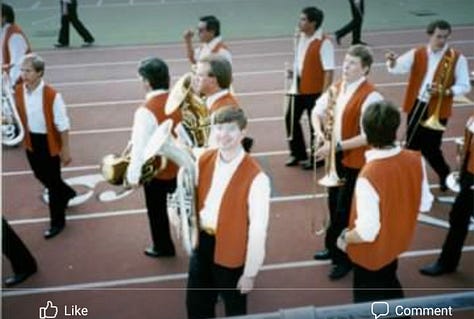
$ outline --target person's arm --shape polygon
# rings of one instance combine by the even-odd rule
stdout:
[[[354,199],[356,202],[356,209],[357,215],[354,228],[350,229],[345,229],[339,236],[337,240],[337,245],[341,250],[345,251],[348,244],[354,244],[368,242],[373,242],[377,237],[380,231],[381,224],[380,221],[380,212],[379,205],[380,199],[376,191],[366,178],[359,177],[357,180],[354,193]]]
[[[243,273],[238,282],[237,287],[243,294],[250,292],[253,288],[255,279],[263,263],[265,255],[265,248],[267,231],[269,216],[270,194],[270,182],[268,176],[262,172],[258,174],[252,183],[249,193],[249,197],[248,201],[249,207],[249,217],[247,251],[244,269]]]
[[[426,212],[430,211],[433,201],[434,198],[430,190],[427,175],[425,162],[423,158],[421,158],[422,164],[422,175],[423,173],[422,182],[422,188],[420,206],[419,211],[422,212]]]
[[[412,49],[400,56],[396,55],[393,51],[389,51],[385,54],[386,62],[387,69],[389,73],[396,74],[404,74],[409,72],[414,62],[414,57],[415,49]]]
[[[333,81],[334,71],[335,67],[334,46],[332,42],[328,39],[324,39],[322,44],[320,53],[324,72],[323,87],[323,93],[329,88]]]
[[[28,47],[25,38],[20,34],[13,34],[10,38],[8,45],[8,49],[10,54],[10,58],[9,73],[11,84],[13,87],[20,77],[22,60],[26,52]]]
[[[140,107],[135,111],[131,137],[130,162],[126,174],[127,183],[132,187],[138,187],[142,166],[146,160],[143,153],[150,137],[152,133],[157,126],[156,120],[153,114],[149,110],[144,107]]]
[[[192,40],[194,35],[194,31],[191,29],[189,29],[184,32],[183,37],[185,43],[185,47],[188,60],[192,63],[190,64],[194,64],[196,63],[193,45],[192,42]]]
[[[62,97],[61,94],[57,93],[54,99],[53,106],[53,120],[57,130],[60,132],[61,143],[62,143],[60,155],[61,163],[66,166],[72,161],[70,154],[69,138],[70,122],[68,115],[67,116],[66,106]]]
[[[448,95],[454,95],[454,96],[466,94],[470,92],[471,88],[469,76],[469,71],[468,64],[466,58],[462,55],[460,55],[456,64],[454,76],[455,76],[455,81],[453,85],[449,89],[450,91]]]

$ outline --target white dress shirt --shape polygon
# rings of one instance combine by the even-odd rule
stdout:
[[[249,191],[248,202],[249,212],[248,210],[249,226],[247,249],[245,265],[243,275],[247,277],[255,277],[263,263],[265,252],[265,246],[269,214],[270,192],[270,181],[268,177],[265,173],[261,172],[253,180]],[[222,160],[220,154],[218,154],[211,184],[209,191],[200,214],[200,225],[205,228],[217,229],[219,211],[223,196],[233,175],[242,161],[246,153],[242,148],[237,157],[228,163]],[[196,170],[196,177],[200,173]]]
[[[130,143],[131,143],[130,163],[127,169],[126,179],[131,184],[138,184],[141,173],[142,166],[147,159],[144,158],[144,150],[149,140],[159,125],[155,116],[150,110],[143,106],[139,106],[135,112],[134,117]],[[154,90],[146,94],[146,101],[147,101],[156,96],[167,93],[167,90]]]
[[[436,70],[440,61],[448,48],[446,44],[445,47],[437,52],[433,52],[429,46],[427,46],[428,64],[427,71],[424,76],[418,95],[418,99],[422,101],[427,102],[428,97],[427,96],[426,87],[431,85]],[[463,95],[468,93],[471,89],[469,77],[468,66],[466,58],[461,54],[460,54],[454,69],[454,84],[449,89],[452,91],[453,95]],[[411,50],[397,58],[394,68],[390,68],[388,61],[387,64],[387,68],[390,74],[404,74],[410,72],[414,62],[415,52],[416,48]]]
[[[349,84],[342,82],[336,101],[334,116],[334,129],[336,142],[340,142],[342,134],[342,118],[346,107],[356,91],[359,87],[366,79],[365,77],[361,77],[360,79]],[[313,116],[316,115],[324,119],[326,115],[326,111],[329,101],[328,90],[316,101],[316,105],[313,111]],[[361,134],[365,135],[362,129],[362,120],[363,114],[367,107],[372,103],[383,100],[383,96],[376,91],[372,91],[367,97],[362,105],[360,119],[359,121],[361,129]]]
[[[317,39],[321,40],[323,34],[321,28],[316,30],[314,34],[310,37],[305,35],[307,34],[301,33],[299,38],[296,58],[294,62],[296,64],[299,76],[301,76],[304,64],[304,61],[308,47],[313,40]],[[324,71],[333,70],[335,69],[334,51],[334,47],[332,43],[329,39],[325,39],[321,44],[320,53],[320,57],[323,68]]]
[[[359,177],[357,180],[355,188],[355,195],[357,199],[364,199],[356,201],[357,213],[357,217],[355,221],[355,229],[357,233],[364,241],[373,242],[379,234],[381,224],[380,223],[380,208],[379,210],[380,199],[377,192],[367,178]],[[426,212],[430,210],[434,198],[430,191],[428,183],[424,159],[422,157],[422,172],[421,200],[419,210],[421,212]],[[374,160],[392,157],[399,154],[402,149],[398,146],[390,149],[373,149],[366,151],[365,155],[367,163],[368,163]]]
[[[219,36],[213,39],[208,43],[201,43],[201,45],[194,50],[194,57],[197,62],[198,62],[204,58],[207,57],[212,54],[212,52],[218,44],[222,42],[222,38],[223,37]],[[232,64],[232,57],[230,51],[224,48],[220,48],[217,52],[216,54],[220,56],[221,56],[227,60]]]
[[[28,91],[23,83],[24,97],[28,127],[28,129],[31,133],[46,134],[47,132],[46,121],[43,109],[43,96],[44,82],[42,79],[34,91],[28,92]],[[53,120],[57,130],[62,132],[70,129],[70,121],[67,115],[65,104],[60,93],[56,93],[53,104]]]
[[[14,33],[10,38],[7,45],[10,55],[10,63],[11,67],[9,71],[10,81],[13,86],[19,78],[21,73],[21,68],[22,60],[28,48],[28,45],[24,36],[18,33]],[[10,28],[11,24],[7,23],[1,30],[1,47],[2,49],[4,44],[6,32]],[[0,50],[0,55],[3,66],[4,63],[3,50]]]

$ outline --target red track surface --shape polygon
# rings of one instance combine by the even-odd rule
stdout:
[[[50,300],[57,306],[76,305],[89,308],[88,318],[184,318],[186,277],[188,259],[180,249],[177,258],[162,260],[149,259],[142,252],[149,242],[149,231],[142,192],[137,192],[120,200],[104,203],[93,196],[86,203],[68,209],[69,219],[65,231],[55,239],[45,241],[41,233],[48,225],[48,207],[39,199],[42,189],[29,170],[23,149],[3,149],[3,213],[37,258],[40,271],[18,288],[59,288],[54,291],[3,290],[3,319],[36,318],[40,307]],[[282,111],[283,65],[292,58],[291,39],[268,39],[264,40],[229,42],[234,56],[235,90],[250,119],[249,134],[256,139],[254,154],[271,177],[273,185],[271,212],[265,268],[258,277],[257,288],[249,297],[249,313],[255,313],[308,305],[329,305],[351,303],[351,275],[337,282],[330,282],[326,275],[330,265],[312,260],[312,252],[323,247],[323,238],[314,236],[314,229],[318,228],[327,207],[325,198],[297,198],[288,196],[323,194],[325,189],[315,185],[312,174],[296,168],[286,168],[283,164],[287,155]],[[99,161],[105,154],[121,151],[129,138],[133,112],[143,96],[136,74],[136,64],[144,57],[155,55],[168,61],[174,79],[190,69],[180,44],[170,46],[101,48],[40,52],[47,62],[46,78],[64,95],[73,125],[71,139],[73,164],[63,172],[65,178],[97,174]],[[466,242],[471,250],[464,252],[458,273],[434,279],[420,276],[417,268],[435,259],[447,229],[419,223],[411,250],[414,254],[400,259],[399,275],[408,297],[474,289],[473,252],[474,237],[470,234]],[[388,75],[383,65],[384,50],[391,48],[400,53],[426,41],[423,30],[367,34],[365,38],[372,46],[377,60],[370,77],[385,97],[400,103],[405,87],[406,78]],[[454,29],[452,41],[468,58],[470,69],[474,69],[474,44],[472,40],[473,26]],[[456,108],[444,138],[460,137],[467,117],[474,106],[470,104]],[[449,205],[435,203],[430,216],[446,221]],[[442,146],[452,169],[456,167],[454,142],[447,141]],[[100,183],[93,189],[95,195],[111,188],[106,183]],[[338,47],[335,60],[340,66],[345,48]],[[11,270],[9,263],[3,262],[2,276],[10,275]],[[431,183],[436,184],[437,180],[430,169],[429,174]],[[123,215],[102,216],[98,214],[115,212]],[[84,186],[79,191],[88,191]]]

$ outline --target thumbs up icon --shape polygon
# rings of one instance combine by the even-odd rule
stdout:
[[[48,299],[46,306],[44,307],[40,307],[39,310],[39,318],[42,319],[55,319],[58,313],[58,307],[53,305],[52,301],[49,301]]]

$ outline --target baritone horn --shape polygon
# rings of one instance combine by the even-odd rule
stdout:
[[[8,146],[15,146],[19,144],[24,138],[25,130],[23,126],[18,112],[16,106],[15,101],[13,97],[11,84],[9,76],[7,72],[3,72],[2,75],[2,144]]]
[[[168,115],[172,113],[179,108],[182,115],[182,124],[188,136],[188,143],[195,147],[200,147],[207,146],[210,132],[210,117],[209,112],[203,100],[193,89],[192,80],[193,82],[193,72],[188,72],[179,79],[173,87],[170,93],[165,106],[165,113]]]
[[[173,225],[178,237],[181,239],[184,250],[190,255],[197,246],[199,230],[196,206],[196,193],[195,182],[196,176],[194,159],[190,152],[179,145],[174,138],[171,133],[172,124],[171,120],[165,120],[158,128],[153,135],[145,151],[145,155],[159,154],[171,160],[180,167],[177,176],[177,186],[174,193],[168,195],[167,206],[170,223]]]

